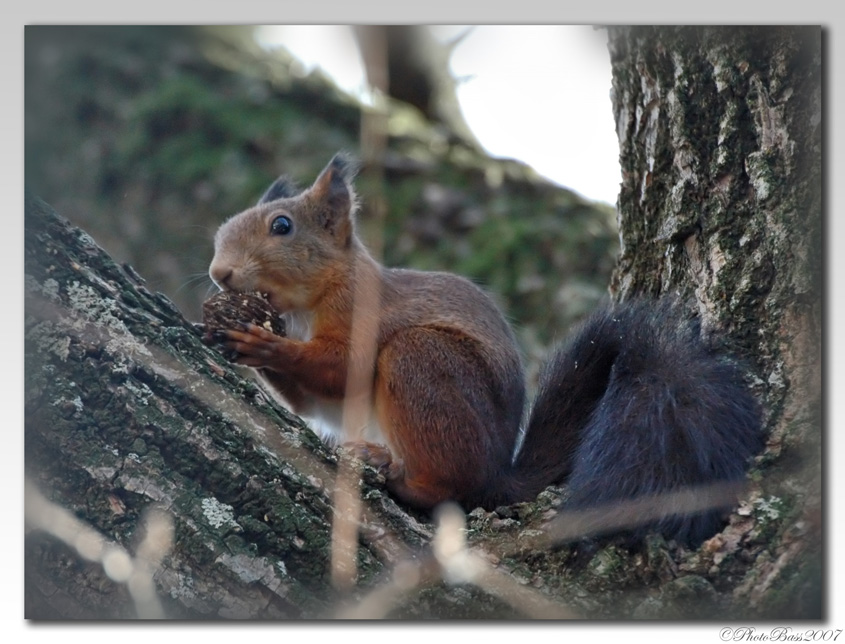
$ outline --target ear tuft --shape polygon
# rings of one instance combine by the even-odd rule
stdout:
[[[351,183],[360,169],[358,160],[350,154],[342,151],[336,154],[329,163],[328,167],[333,169],[339,178]]]
[[[289,177],[285,176],[280,176],[266,191],[256,205],[261,205],[284,198],[289,198],[297,196],[301,191]]]
[[[330,209],[335,211],[344,210],[351,214],[355,206],[355,194],[352,181],[357,171],[357,164],[352,157],[344,153],[337,153],[320,174],[309,191],[313,199],[322,203]]]
[[[354,158],[345,153],[337,153],[323,170],[307,193],[311,202],[318,206],[320,225],[347,244],[351,238],[354,227],[354,212],[357,206],[355,192],[351,181],[357,171],[358,165]]]

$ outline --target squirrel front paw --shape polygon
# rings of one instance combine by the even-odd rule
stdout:
[[[239,331],[232,329],[214,332],[214,338],[230,351],[234,362],[247,366],[258,368],[278,369],[283,362],[283,345],[290,341],[285,338],[276,335],[260,326],[253,324],[242,324]]]

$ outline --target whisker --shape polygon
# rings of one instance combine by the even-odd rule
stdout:
[[[193,291],[195,291],[201,288],[206,280],[209,282],[206,289],[206,296],[217,290],[216,287],[210,279],[207,272],[202,272],[200,273],[196,273],[187,278],[176,290],[174,294],[179,294],[186,289]]]

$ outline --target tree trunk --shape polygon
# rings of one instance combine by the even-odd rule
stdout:
[[[613,97],[623,174],[618,210],[622,253],[610,286],[616,298],[676,293],[694,303],[707,331],[723,333],[748,367],[763,406],[769,439],[753,501],[758,506],[776,504],[777,531],[758,554],[738,593],[771,614],[819,616],[821,584],[820,369],[822,245],[821,240],[821,31],[819,27],[657,28],[611,28],[610,47],[613,70]]]

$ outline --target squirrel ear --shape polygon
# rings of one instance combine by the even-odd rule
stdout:
[[[335,233],[341,232],[348,236],[351,232],[352,211],[355,205],[355,195],[351,182],[357,168],[355,162],[346,154],[338,153],[320,174],[309,191],[311,199],[320,204],[320,220],[323,227]]]
[[[279,199],[286,198],[295,197],[301,192],[296,186],[291,179],[285,176],[280,176],[266,191],[258,201],[257,205],[265,204]]]

